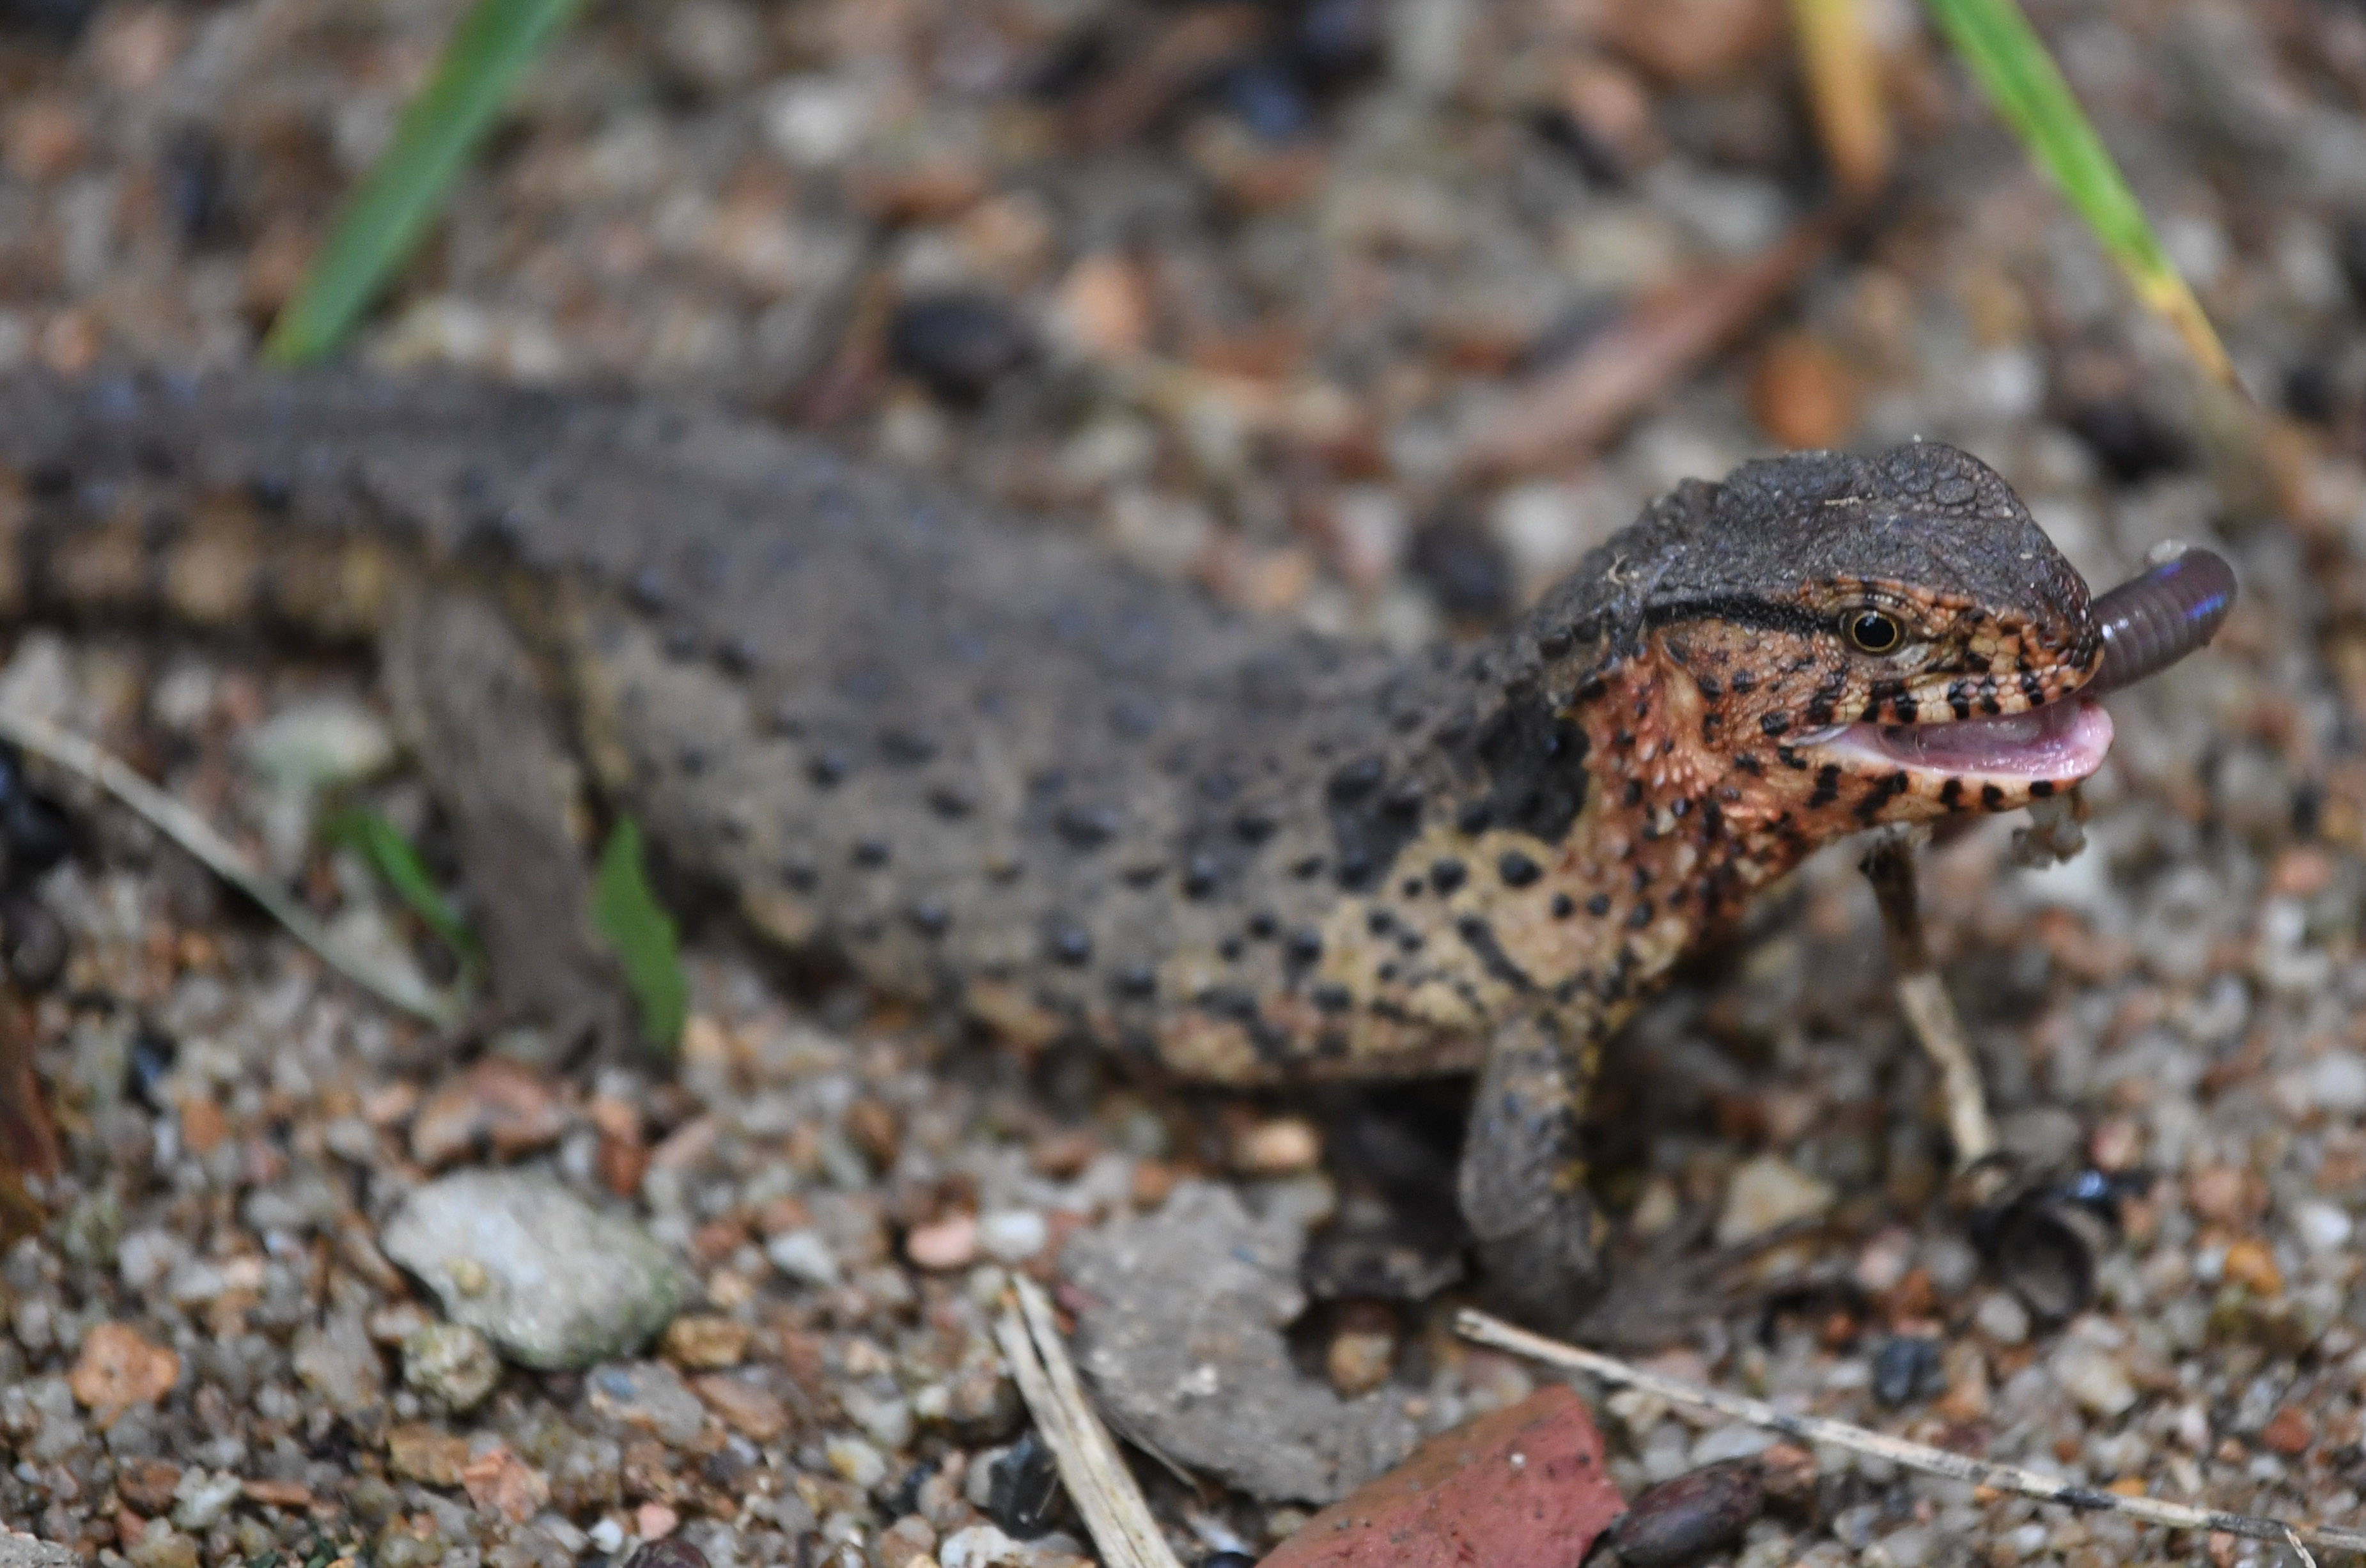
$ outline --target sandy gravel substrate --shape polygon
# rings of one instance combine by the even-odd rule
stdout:
[[[683,0],[593,7],[551,56],[355,354],[536,381],[626,383],[726,398],[1058,518],[1243,605],[1407,645],[1504,615],[1670,482],[1779,447],[1945,437],[1997,465],[2092,582],[2119,581],[2164,538],[2211,544],[2237,564],[2245,601],[2213,652],[2112,702],[2119,736],[2079,859],[2041,874],[2013,868],[2000,822],[1932,854],[1923,896],[2011,1148],[2032,1162],[2133,1176],[2087,1312],[2048,1325],[2006,1291],[1947,1207],[1932,1077],[1904,1044],[1870,897],[1844,855],[1816,861],[1630,1033],[1605,1168],[1639,1232],[1706,1216],[1722,1240],[1823,1213],[1829,1235],[1779,1260],[1817,1285],[1696,1322],[1655,1366],[1946,1446],[2231,1509],[2357,1523],[2366,1391],[2366,12],[2338,0],[2045,0],[2032,6],[2270,414],[2246,498],[2211,464],[2184,358],[1995,128],[1913,6],[1870,5],[1903,142],[1896,191],[1730,350],[1584,454],[1503,446],[1606,333],[1773,245],[1820,209],[1822,178],[1776,0],[1307,0],[1271,6],[1141,0]],[[11,783],[0,926],[67,1174],[0,1205],[0,1520],[113,1562],[562,1566],[668,1536],[715,1565],[1068,1562],[1073,1534],[1020,1546],[1022,1414],[989,1333],[1007,1270],[1053,1281],[1071,1236],[1233,1200],[1285,1229],[1365,1201],[1336,1151],[1403,1107],[1189,1095],[1058,1054],[1029,1063],[773,963],[712,921],[691,942],[695,1012],[676,1075],[416,1066],[414,1029],[340,983],[122,812],[42,774],[80,839],[52,867]],[[0,367],[242,362],[461,8],[338,0],[0,2]],[[440,977],[450,960],[315,823],[332,784],[449,852],[364,669],[323,655],[85,626],[17,634],[0,696],[91,732],[242,840],[346,934]],[[1823,1455],[1802,1498],[1753,1522],[1730,1562],[1827,1565],[2261,1561],[2282,1550],[2141,1529]],[[1454,1294],[1324,1303],[1291,1342],[1305,1376],[1429,1432],[1522,1399],[1541,1374],[1451,1339]],[[1764,1441],[1625,1394],[1597,1404],[1615,1479],[1630,1490]],[[1267,1549],[1307,1508],[1144,1472],[1183,1560]]]

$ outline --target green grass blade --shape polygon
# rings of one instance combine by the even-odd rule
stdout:
[[[455,176],[483,137],[522,73],[576,7],[580,0],[477,0],[447,47],[428,83],[406,108],[390,144],[338,215],[327,243],[268,333],[265,354],[286,365],[310,360],[333,348],[423,236]]]
[[[349,808],[334,814],[322,826],[326,840],[353,849],[411,910],[466,961],[474,962],[479,955],[479,945],[428,871],[417,851],[384,815],[362,808]]]
[[[2134,194],[2015,0],[1927,0],[1928,5],[1980,84],[2038,163],[2046,169],[2125,275],[2141,301],[2170,321],[2210,376],[2230,387],[2236,385],[2232,367],[2208,319],[2163,248]]]
[[[632,818],[620,818],[603,851],[596,874],[593,897],[593,918],[617,953],[640,1010],[643,1032],[650,1042],[669,1048],[679,1039],[688,1016],[688,987],[679,963],[676,930],[672,919],[656,899],[645,876],[639,829]]]

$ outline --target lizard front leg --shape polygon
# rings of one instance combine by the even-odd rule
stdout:
[[[548,1027],[553,1051],[564,1055],[587,1040],[603,1054],[618,1055],[633,1037],[611,959],[589,923],[591,881],[569,821],[569,792],[557,721],[530,654],[516,630],[484,599],[461,592],[423,590],[406,595],[381,640],[381,668],[398,717],[441,805],[453,818],[500,1020],[532,1020]]]
[[[1510,1315],[1541,1329],[1560,1328],[1573,1323],[1600,1297],[1606,1281],[1596,1211],[1585,1188],[1579,1134],[1599,1046],[1594,1036],[1557,1012],[1540,1010],[1517,1016],[1502,1026],[1493,1040],[1474,1095],[1458,1184],[1459,1202],[1496,1300]]]

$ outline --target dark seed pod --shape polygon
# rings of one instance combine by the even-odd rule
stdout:
[[[678,1538],[670,1537],[637,1546],[625,1561],[625,1568],[707,1568],[707,1559],[697,1548]]]
[[[2169,667],[2212,640],[2231,610],[2237,588],[2232,568],[2223,558],[2206,549],[2191,548],[2104,593],[2093,602],[2093,615],[2104,637],[2105,652],[2101,669],[2086,689],[2094,695],[2121,689]]]
[[[1608,1543],[1627,1568],[1669,1568],[1692,1561],[1737,1540],[1763,1508],[1765,1492],[1755,1464],[1746,1461],[1728,1461],[1689,1472],[1643,1491],[1607,1533]]]
[[[2076,1315],[2092,1301],[2097,1260],[2118,1241],[2122,1201],[2148,1189],[2152,1177],[2143,1172],[2111,1174],[2092,1170],[2030,1190],[2006,1194],[1971,1218],[1969,1238],[1998,1276],[2043,1323],[2059,1323]]]

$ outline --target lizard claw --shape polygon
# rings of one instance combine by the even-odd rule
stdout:
[[[1593,1204],[1583,1191],[1573,1191],[1541,1208],[1525,1229],[1477,1239],[1475,1250],[1486,1277],[1484,1293],[1491,1306],[1505,1317],[1542,1332],[1560,1334],[1584,1319],[1604,1296],[1608,1276],[1594,1241],[1595,1219]]]
[[[1494,1043],[1474,1095],[1458,1184],[1459,1204],[1488,1276],[1491,1296],[1510,1317],[1539,1329],[1564,1327],[1576,1321],[1601,1294],[1606,1280],[1600,1250],[1598,1217],[1583,1183],[1579,1144],[1585,1070],[1552,1019],[1525,1019]]]

